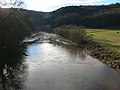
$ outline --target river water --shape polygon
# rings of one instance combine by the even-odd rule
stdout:
[[[35,43],[28,45],[27,52],[28,50],[28,56],[26,56],[25,62],[27,66],[26,71],[26,76],[24,79],[24,87],[20,90],[120,90],[120,73],[119,73],[116,71],[107,66],[98,60],[86,54],[84,50],[81,49],[77,46],[66,41],[62,40],[58,38],[57,39],[55,35],[46,34],[48,35],[44,37],[49,37],[49,40],[48,38],[46,39],[39,40]],[[54,36],[54,40],[50,39]]]

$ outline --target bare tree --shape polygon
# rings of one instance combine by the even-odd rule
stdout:
[[[17,81],[11,81],[15,79],[12,78],[12,80],[10,75],[12,75],[11,71],[10,71],[12,67],[12,64],[12,63],[11,64],[8,62],[13,62],[11,61],[14,60],[17,62],[19,62],[19,58],[17,61],[17,59],[13,59],[14,55],[16,54],[18,48],[18,51],[21,51],[22,44],[21,43],[24,38],[29,34],[29,29],[30,29],[26,22],[25,21],[24,14],[20,12],[19,8],[23,8],[23,1],[19,0],[0,0],[0,77],[2,80],[3,88],[4,90],[8,90],[7,87],[8,87],[8,83],[5,82],[10,81],[12,82],[8,82],[12,85],[13,88],[19,88],[15,85],[20,86],[15,82]],[[4,74],[4,72],[6,69],[6,73],[9,73],[9,75]],[[12,54],[10,56],[9,58],[9,54]],[[11,89],[14,90],[18,90],[16,89]],[[16,57],[18,57],[17,55]],[[9,53],[8,52],[9,50]]]
[[[22,7],[23,3],[23,1],[21,0],[0,0],[0,8],[17,8]]]
[[[4,22],[7,18],[14,14],[15,14],[16,10],[20,10],[19,9],[24,7],[24,2],[21,0],[0,0],[0,18],[1,16],[0,21],[1,23],[0,24]]]

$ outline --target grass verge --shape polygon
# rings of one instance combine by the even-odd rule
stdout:
[[[91,36],[93,39],[93,41],[97,42],[103,47],[115,53],[120,53],[120,30],[116,30],[104,29],[86,29],[87,34]]]

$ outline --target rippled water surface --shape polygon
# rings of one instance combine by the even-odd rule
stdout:
[[[76,46],[70,45],[59,44],[51,42],[39,42],[37,43],[36,43],[29,45],[27,51],[28,51],[28,55],[26,58],[27,69],[26,72],[27,74],[24,83],[24,88],[21,90],[120,90],[120,73],[119,73],[105,65],[103,63],[96,59],[86,54],[83,50]]]

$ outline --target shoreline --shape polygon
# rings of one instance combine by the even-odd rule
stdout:
[[[99,61],[103,62],[103,63],[112,68],[115,70],[119,71],[120,73],[120,54],[116,53],[113,52],[101,46],[100,43],[93,41],[89,41],[89,42],[83,45],[76,44],[79,46],[84,48],[86,52],[87,53],[91,56],[97,59],[99,59]],[[65,38],[61,36],[61,37],[65,39]],[[57,33],[56,35],[58,35]],[[66,40],[68,40],[67,38]]]
[[[85,50],[90,56],[94,57],[108,66],[114,69],[114,70],[118,70],[116,71],[120,72],[120,54],[116,53],[113,52],[105,48],[100,45],[98,44],[100,43],[93,42],[91,43],[90,43],[86,45],[85,46]]]
[[[97,59],[99,59],[99,61],[103,62],[103,63],[112,68],[115,70],[119,71],[120,73],[120,54],[116,53],[113,52],[101,46],[100,43],[98,43],[94,41],[89,41],[89,42],[83,45],[76,44],[79,46],[84,48],[86,52],[87,53],[91,56]],[[65,39],[65,38],[61,36],[61,37]],[[56,35],[58,35],[57,33]],[[66,40],[68,40],[67,38]]]

